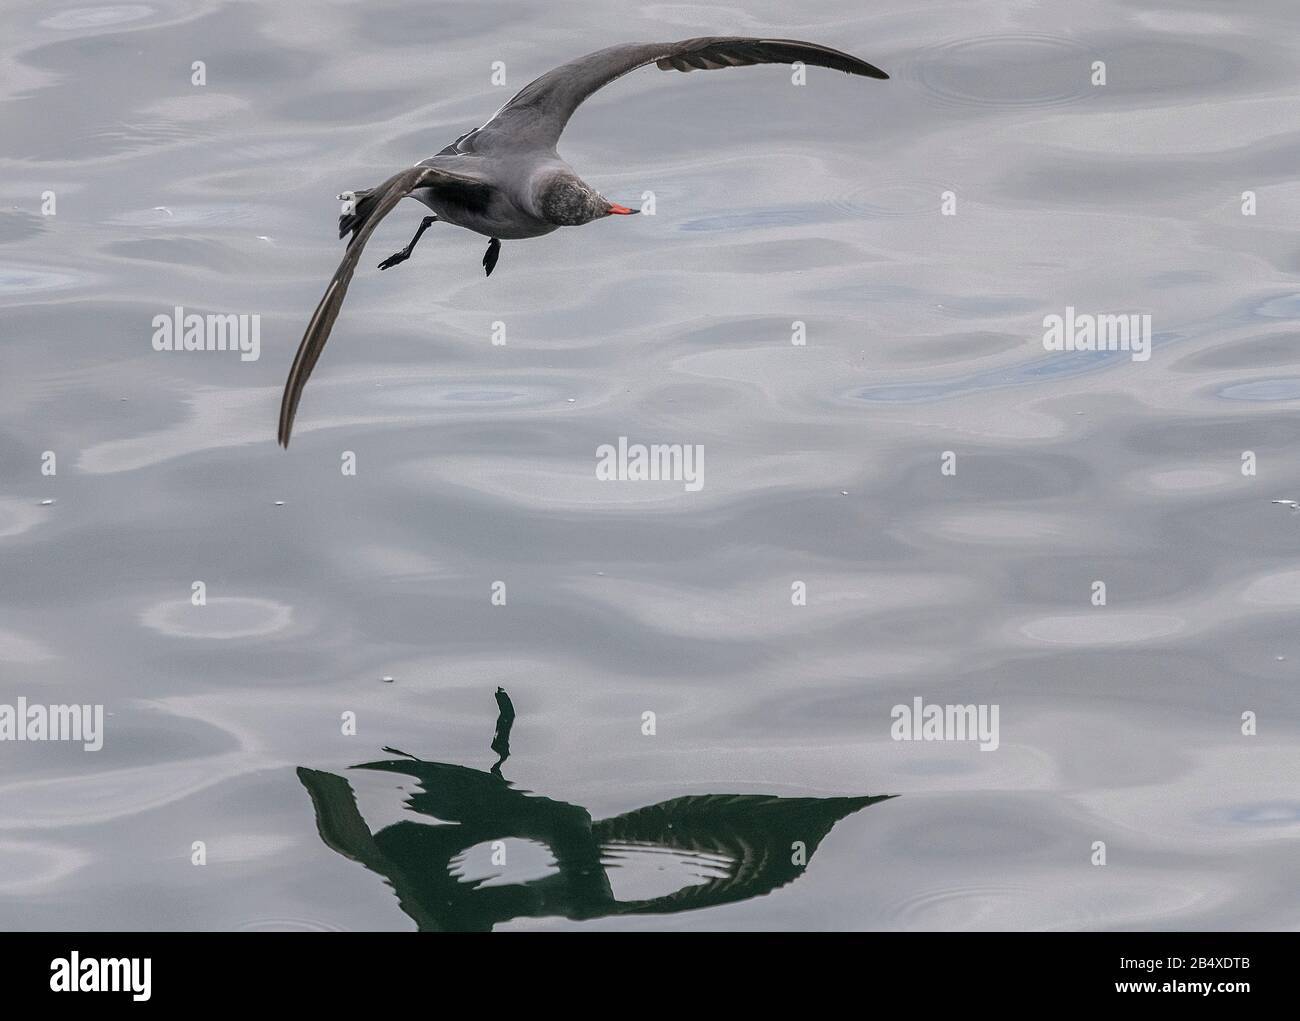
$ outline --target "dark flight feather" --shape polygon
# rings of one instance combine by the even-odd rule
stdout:
[[[360,218],[346,225],[340,220],[341,235],[349,228],[354,232],[346,251],[308,325],[293,362],[284,390],[279,420],[278,441],[287,449],[294,420],[303,389],[318,360],[337,318],[363,249],[381,220],[405,197],[419,188],[434,188],[440,195],[445,188],[459,201],[469,201],[485,205],[491,198],[491,186],[475,179],[435,168],[416,166],[398,173],[376,188],[367,191],[353,212]]]

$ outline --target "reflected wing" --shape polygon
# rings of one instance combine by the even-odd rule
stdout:
[[[323,842],[334,851],[361,864],[389,881],[398,896],[400,907],[415,921],[422,931],[437,931],[442,928],[436,916],[426,910],[417,893],[419,884],[401,865],[388,859],[375,841],[357,806],[351,786],[342,777],[300,766],[296,771],[299,780],[308,791],[314,807],[318,832]]]
[[[662,70],[692,71],[771,63],[790,64],[796,61],[878,79],[888,79],[887,73],[847,53],[809,42],[741,37],[705,37],[670,43],[624,44],[598,51],[556,68],[526,86],[500,109],[491,121],[464,139],[464,151],[483,151],[495,148],[554,148],[573,111],[592,93],[631,71],[654,62]]]
[[[724,872],[700,884],[687,886],[669,895],[620,905],[620,913],[672,913],[739,901],[771,892],[798,877],[823,838],[839,820],[864,807],[888,799],[891,795],[835,798],[790,798],[761,795],[703,795],[677,798],[595,823],[592,831],[606,853],[618,854],[619,849],[667,849],[709,856],[713,867]],[[803,864],[795,863],[795,842],[803,847]]]
[[[485,203],[491,197],[491,187],[478,179],[432,167],[416,166],[395,175],[368,194],[345,229],[353,229],[353,236],[344,255],[310,321],[298,349],[285,386],[280,413],[278,435],[279,444],[287,448],[294,419],[303,389],[321,353],[340,310],[363,249],[379,223],[401,200],[415,190],[423,188],[445,191],[465,204]]]

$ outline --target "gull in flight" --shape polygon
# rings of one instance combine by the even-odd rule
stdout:
[[[498,261],[501,240],[527,239],[548,234],[563,226],[580,226],[610,215],[629,215],[637,210],[609,201],[580,177],[556,152],[558,140],[575,109],[594,92],[631,71],[653,63],[661,70],[711,70],[744,65],[804,63],[877,79],[889,78],[881,69],[843,52],[808,42],[740,37],[705,37],[670,43],[622,44],[598,51],[556,68],[528,84],[483,125],[461,136],[434,156],[396,174],[374,188],[345,193],[349,209],[339,219],[340,239],[351,233],[347,249],[305,331],[286,382],[279,419],[278,442],[286,448],[302,392],[328,338],[365,245],[381,220],[407,195],[430,208],[408,246],[378,264],[382,271],[405,261],[427,229],[440,220],[490,238],[482,263],[489,276]]]

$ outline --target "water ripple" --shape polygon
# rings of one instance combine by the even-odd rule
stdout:
[[[1090,63],[1096,56],[1074,40],[1043,34],[1007,34],[950,40],[915,52],[905,65],[900,77],[919,88],[925,95],[944,106],[1004,108],[1051,107],[1082,101],[1095,91],[1090,81]]]
[[[1226,400],[1262,402],[1288,401],[1300,399],[1300,377],[1285,377],[1233,384],[1217,390],[1217,396]]]

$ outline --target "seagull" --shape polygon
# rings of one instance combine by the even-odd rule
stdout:
[[[1275,499],[1270,502],[1273,504],[1287,506],[1292,512],[1300,511],[1300,503],[1294,500],[1284,499]]]
[[[759,64],[809,64],[876,79],[888,79],[886,72],[847,53],[809,42],[741,37],[705,37],[670,43],[622,44],[603,49],[551,70],[524,87],[483,125],[461,136],[439,152],[372,188],[343,193],[345,212],[339,218],[339,239],[351,233],[345,254],[308,324],[289,373],[280,410],[278,440],[286,449],[303,389],[327,341],[364,248],[380,221],[408,195],[430,209],[407,246],[378,265],[382,271],[406,261],[425,232],[439,220],[490,238],[482,264],[489,277],[497,263],[502,241],[540,237],[565,226],[580,226],[611,215],[631,215],[638,210],[608,200],[586,182],[559,156],[555,146],[575,109],[594,92],[631,71],[653,63],[661,70],[693,71]]]

